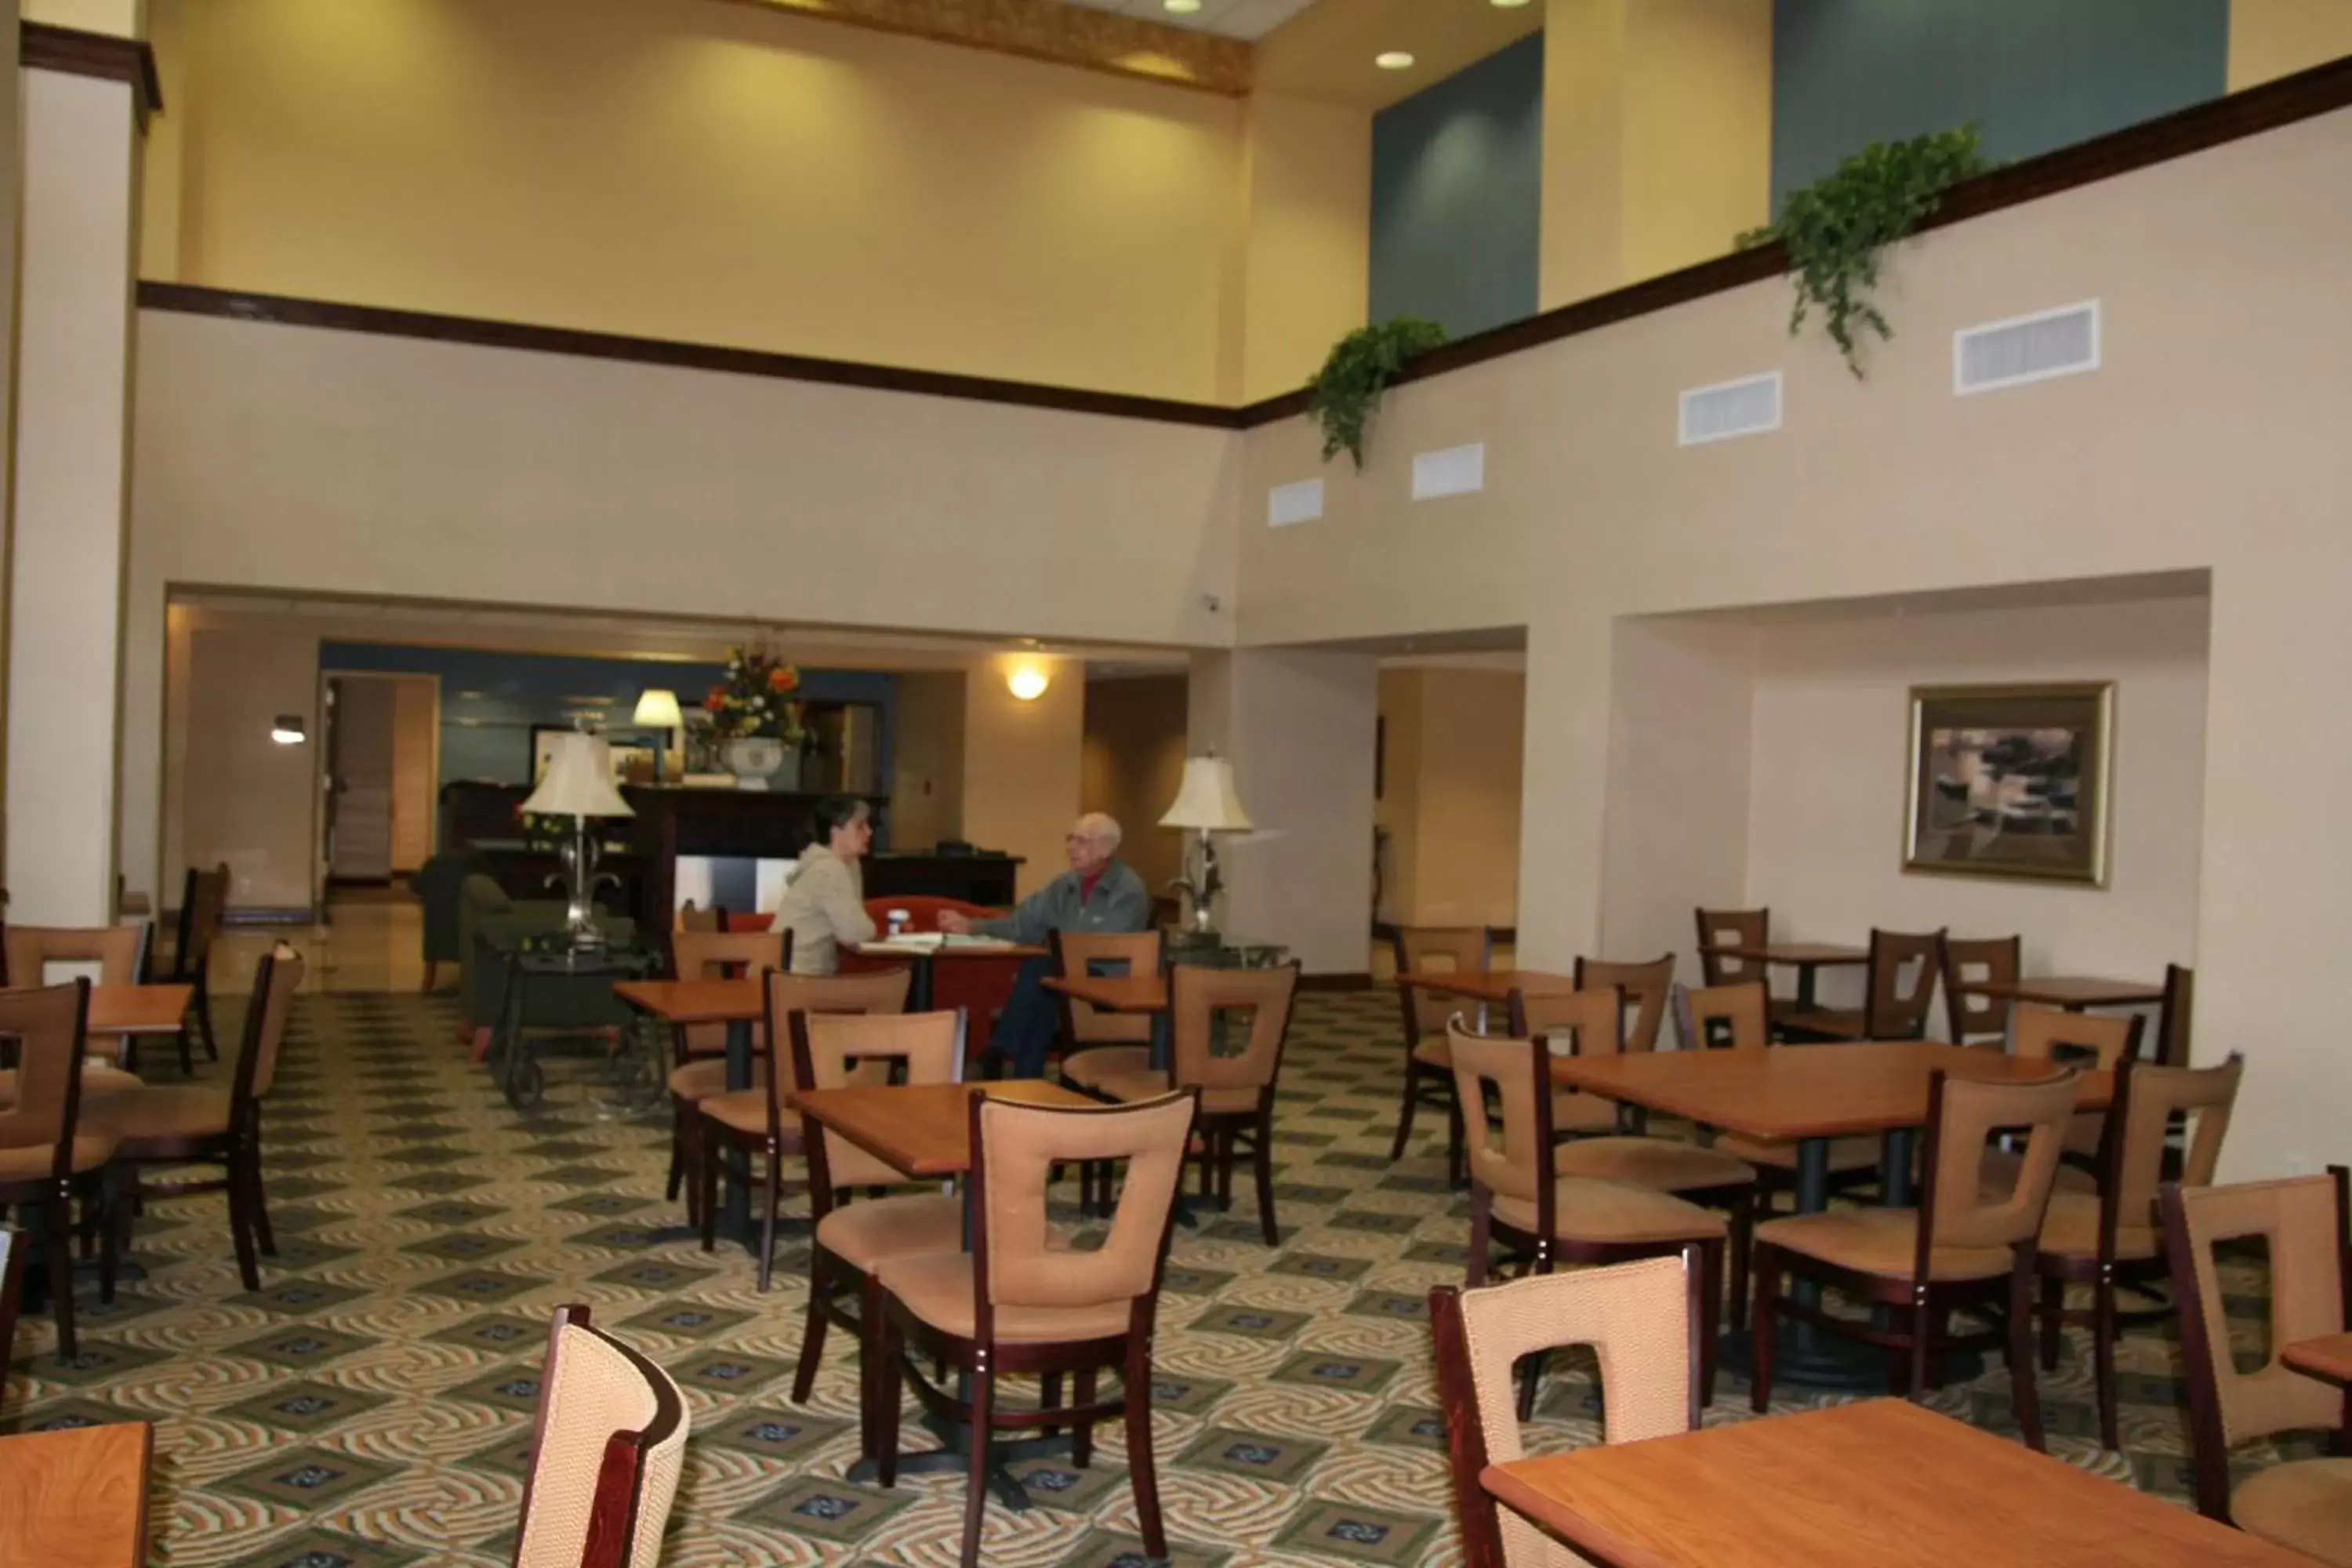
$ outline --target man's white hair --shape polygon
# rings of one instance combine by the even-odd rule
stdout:
[[[1090,813],[1080,816],[1076,830],[1105,844],[1113,850],[1118,849],[1122,838],[1122,829],[1117,820],[1105,814]]]

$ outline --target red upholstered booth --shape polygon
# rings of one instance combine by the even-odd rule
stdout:
[[[940,1009],[961,1007],[966,1011],[968,1026],[967,1058],[975,1060],[989,1044],[993,1016],[1009,1000],[1023,961],[1017,957],[974,957],[935,963],[933,970],[933,1005]],[[998,916],[1004,910],[947,898],[924,895],[903,895],[866,900],[866,909],[879,930],[887,931],[889,913],[895,910],[908,912],[911,931],[936,931],[941,913],[954,911],[976,918]],[[845,973],[890,967],[892,962],[844,952],[840,964]]]

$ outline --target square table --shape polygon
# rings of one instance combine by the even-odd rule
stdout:
[[[2280,1352],[2284,1363],[2300,1373],[2352,1390],[2352,1331],[2291,1342]]]
[[[2017,1563],[2194,1564],[2199,1568],[2309,1568],[2308,1560],[2194,1512],[1902,1400],[1879,1399],[1706,1428],[1701,1432],[1488,1465],[1479,1479],[1494,1498],[1568,1540],[1595,1561],[1620,1568],[1974,1568]]]
[[[976,1095],[1032,1104],[1101,1110],[1101,1101],[1041,1079],[987,1082],[915,1085],[854,1085],[795,1095],[794,1106],[812,1121],[914,1180],[963,1176],[971,1166],[970,1104]],[[1005,1467],[1019,1460],[1066,1451],[1067,1436],[992,1442],[991,1482],[1001,1501],[1016,1512],[1034,1506],[1025,1489]],[[934,1416],[927,1407],[922,1420],[940,1440],[939,1448],[898,1457],[904,1473],[961,1472],[969,1467],[970,1426]],[[879,1471],[873,1460],[860,1459],[847,1473],[851,1481],[871,1480]],[[965,1248],[975,1218],[970,1211],[966,1187]],[[967,1374],[960,1383],[963,1398],[970,1397]]]
[[[153,1427],[142,1420],[0,1436],[0,1564],[65,1568],[142,1568],[146,1561],[146,1506],[152,1462]]]
[[[1822,968],[1866,966],[1869,961],[1869,950],[1844,944],[1786,942],[1752,945],[1724,944],[1701,946],[1702,954],[1731,958],[1765,966],[1795,968],[1798,977],[1795,1008],[1801,1012],[1816,1010],[1816,973]]]
[[[674,1026],[717,1023],[727,1025],[726,1079],[730,1091],[752,1088],[753,1025],[764,1019],[765,984],[758,976],[719,979],[623,981],[613,984],[613,994],[625,1004]],[[751,1219],[748,1163],[737,1154],[724,1161],[726,1181],[717,1228],[751,1252],[758,1248],[758,1229]],[[654,1234],[665,1240],[691,1239],[695,1233],[690,1226],[663,1226]]]
[[[1979,981],[1961,984],[1957,989],[1965,994],[2035,1004],[2077,1012],[2098,1008],[2160,1005],[2166,994],[2162,984],[2094,977],[2059,976],[2024,979],[2013,982]]]
[[[912,969],[907,1011],[919,1013],[932,1010],[935,989],[934,973],[936,963],[981,960],[1020,961],[1050,956],[1045,948],[988,938],[968,938],[944,942],[896,940],[885,938],[856,944],[851,951],[865,958],[905,961]]]
[[[1153,1071],[1171,1072],[1172,1049],[1169,1029],[1170,988],[1164,971],[1145,974],[1045,976],[1041,983],[1046,988],[1115,1013],[1146,1013],[1153,1016],[1149,1060]]]

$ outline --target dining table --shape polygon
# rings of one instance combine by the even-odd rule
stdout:
[[[1610,1568],[1980,1568],[2012,1563],[2195,1564],[2195,1568],[2310,1568],[2310,1560],[2134,1488],[1902,1399],[1878,1398],[1631,1443],[1601,1444],[1486,1466],[1478,1479],[1487,1494]]]
[[[863,958],[904,963],[911,969],[908,1011],[925,1012],[932,1010],[935,990],[935,970],[938,963],[981,961],[1024,961],[1050,956],[1047,948],[984,937],[940,937],[927,933],[909,938],[881,938],[854,945],[852,951]]]
[[[2102,1008],[2116,1008],[2162,1004],[2165,996],[2164,984],[2091,976],[2048,976],[2007,981],[1987,980],[1962,983],[1955,988],[1964,994],[2039,1005],[2075,1012]]]
[[[1769,968],[1790,968],[1797,973],[1795,1008],[1799,1012],[1817,1010],[1817,973],[1824,969],[1866,966],[1870,959],[1868,949],[1846,944],[1809,942],[1780,942],[1759,944],[1711,944],[1701,947],[1702,954],[1728,958]]]
[[[1489,1010],[1507,1005],[1511,994],[1550,994],[1571,993],[1577,989],[1573,975],[1532,969],[1467,969],[1411,970],[1398,974],[1396,984],[1404,988],[1469,1000],[1476,1004],[1475,1026],[1483,1032],[1489,1027]]]
[[[756,1026],[764,1020],[765,984],[757,976],[730,978],[676,980],[626,980],[614,983],[612,993],[625,1005],[674,1027],[721,1023],[726,1028],[726,1083],[731,1091],[752,1088]],[[725,1184],[717,1222],[717,1232],[757,1255],[760,1228],[751,1221],[748,1155],[730,1147],[722,1161]],[[658,1228],[654,1234],[662,1241],[693,1239],[698,1234],[690,1224]],[[780,1234],[788,1223],[779,1220]]]
[[[128,1059],[136,1040],[177,1036],[183,1026],[195,991],[192,984],[93,984],[90,988],[85,1034],[89,1042],[110,1040],[118,1063]]]
[[[1080,974],[1046,976],[1042,983],[1045,988],[1110,1012],[1151,1015],[1149,1064],[1153,1071],[1167,1072],[1171,1069],[1171,1049],[1170,1027],[1170,985],[1164,971],[1142,974]]]
[[[144,1421],[121,1421],[0,1436],[0,1564],[37,1568],[142,1568],[146,1561],[146,1514],[152,1460],[152,1425]]]
[[[796,1093],[793,1104],[805,1117],[907,1176],[911,1181],[961,1179],[968,1174],[971,1162],[970,1105],[976,1095],[1034,1105],[1100,1109],[1101,1101],[1043,1079],[916,1085],[860,1084]],[[1066,1435],[992,1442],[991,1488],[1010,1510],[1027,1511],[1034,1500],[1007,1467],[1021,1460],[1065,1453],[1070,1446]],[[940,1442],[936,1448],[898,1456],[901,1473],[963,1472],[970,1465],[970,1426],[939,1416],[927,1408],[920,1420]],[[872,1458],[862,1458],[850,1468],[847,1479],[860,1482],[875,1479],[879,1468]],[[963,1247],[968,1251],[977,1217],[971,1212],[966,1184]],[[968,1376],[960,1380],[960,1394],[969,1401]]]
[[[2286,1365],[2302,1374],[2352,1390],[2352,1331],[2293,1342],[2284,1346],[2279,1354]]]

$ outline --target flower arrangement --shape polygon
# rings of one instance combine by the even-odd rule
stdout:
[[[733,739],[773,737],[797,747],[805,736],[803,704],[793,697],[800,686],[800,675],[795,666],[757,646],[730,648],[724,680],[710,689],[702,704],[719,737]]]

